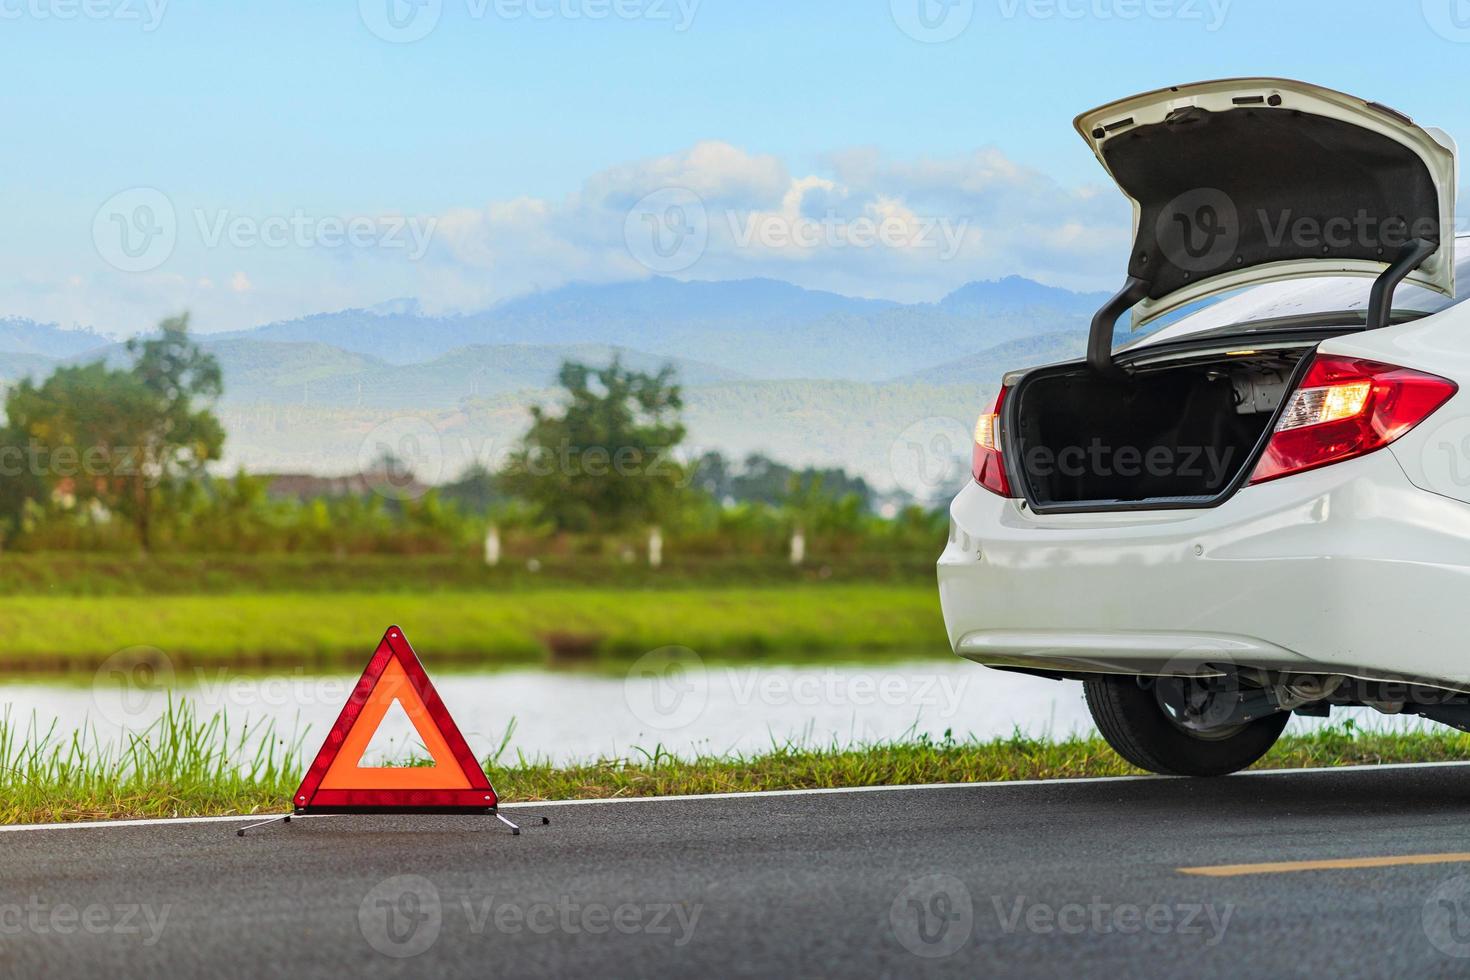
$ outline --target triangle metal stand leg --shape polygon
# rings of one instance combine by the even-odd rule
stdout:
[[[498,820],[510,828],[513,836],[518,836],[521,832],[521,827],[496,810],[492,813]],[[533,819],[539,821],[540,825],[549,825],[550,821],[547,817],[541,816]]]
[[[301,815],[302,810],[293,813],[277,815],[265,820],[250,824],[236,830],[237,836],[244,837],[248,831],[278,823],[290,824],[293,816]],[[510,829],[513,836],[519,836],[521,832],[521,827],[494,808],[483,812],[487,812]],[[551,824],[549,818],[542,816],[530,818],[543,826]],[[382,811],[386,813],[397,812],[401,813],[413,811],[389,811]]]
[[[237,829],[237,836],[242,837],[246,836],[247,831],[279,822],[284,823],[288,823],[291,821],[293,814],[283,814]]]

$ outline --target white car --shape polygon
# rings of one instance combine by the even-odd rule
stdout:
[[[1086,360],[1010,373],[994,405],[976,424],[973,481],[954,499],[949,540],[937,569],[945,621],[956,654],[991,667],[1083,681],[1088,705],[1102,735],[1128,761],[1159,774],[1220,775],[1246,767],[1271,748],[1292,712],[1325,716],[1335,704],[1414,714],[1470,731],[1470,392],[1470,306],[1456,305],[1455,146],[1448,137],[1386,107],[1306,84],[1278,79],[1232,79],[1164,89],[1108,105],[1079,117],[1077,127],[1134,207],[1134,239],[1124,288],[1094,319]],[[1143,338],[1114,349],[1114,325],[1131,308],[1134,327],[1153,326]]]

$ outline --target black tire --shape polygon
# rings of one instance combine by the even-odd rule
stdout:
[[[1245,768],[1263,756],[1278,739],[1290,716],[1290,712],[1277,712],[1240,725],[1227,733],[1206,735],[1192,733],[1177,725],[1165,712],[1152,688],[1141,686],[1137,677],[1101,675],[1084,680],[1084,691],[1089,710],[1104,739],[1125,760],[1142,769],[1159,774],[1204,777],[1225,775]]]

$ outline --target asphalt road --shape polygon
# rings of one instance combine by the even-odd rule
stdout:
[[[1271,862],[1382,858],[1470,851],[1470,766],[1240,776],[1211,781],[1150,779],[547,807],[554,824],[510,837],[489,818],[352,816],[299,820],[238,838],[228,822],[14,831],[0,834],[0,973],[10,976],[387,976],[894,975],[1164,977],[1470,975],[1470,852],[1447,862],[1206,876],[1179,869]]]

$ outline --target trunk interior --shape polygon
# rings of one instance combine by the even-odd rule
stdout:
[[[1102,379],[1080,364],[1032,374],[1015,390],[1015,441],[1026,497],[1037,508],[1121,509],[1130,506],[1200,506],[1222,495],[1251,461],[1289,387],[1296,366],[1314,346],[1198,357],[1139,368],[1123,380]]]

